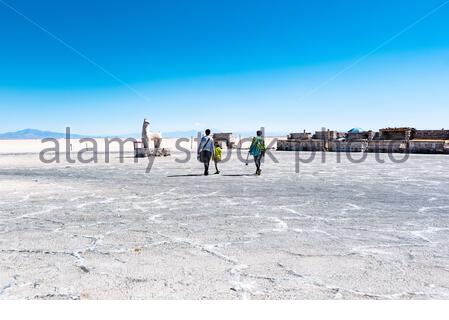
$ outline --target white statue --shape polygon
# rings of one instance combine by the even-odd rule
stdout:
[[[160,148],[162,140],[162,136],[160,132],[150,133],[148,127],[149,129],[150,122],[146,119],[145,118],[143,123],[142,130],[142,142],[145,149],[148,149],[150,140],[153,141],[154,147],[156,150]]]
[[[145,149],[148,149],[149,147],[149,140],[148,128],[150,123],[149,122],[147,119],[144,119],[143,125],[142,128],[142,142]]]

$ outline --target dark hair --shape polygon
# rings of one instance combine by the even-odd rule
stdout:
[[[211,131],[210,129],[206,129],[205,132],[206,135],[210,135]]]
[[[258,137],[262,136],[263,132],[260,130],[257,131],[257,136],[260,136]]]

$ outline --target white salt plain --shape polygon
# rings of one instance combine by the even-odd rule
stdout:
[[[253,164],[247,167],[235,158],[221,165],[222,175],[204,177],[199,162],[176,163],[174,159],[185,155],[175,153],[169,158],[157,158],[150,174],[145,174],[147,158],[134,163],[131,154],[127,154],[122,165],[116,153],[107,165],[102,154],[97,164],[66,163],[46,164],[40,163],[37,154],[0,154],[0,299],[307,299],[449,299],[449,158],[445,156],[412,156],[407,162],[378,164],[371,154],[364,163],[352,164],[343,157],[342,163],[337,163],[335,154],[326,154],[327,162],[321,164],[320,155],[311,163],[301,165],[299,174],[295,173],[294,153],[274,153],[279,163],[266,160],[261,177],[252,176]]]

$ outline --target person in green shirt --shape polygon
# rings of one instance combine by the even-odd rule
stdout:
[[[218,162],[220,162],[222,158],[222,149],[217,141],[216,143],[215,141],[214,148],[214,158],[213,156],[216,171],[215,174],[219,174],[220,172],[218,168]]]
[[[261,175],[261,161],[264,155],[265,151],[265,142],[262,136],[263,135],[262,131],[257,131],[257,136],[253,138],[250,148],[249,152],[254,158],[255,163],[256,167],[256,175]]]

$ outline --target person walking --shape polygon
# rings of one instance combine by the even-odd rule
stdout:
[[[218,168],[218,162],[220,162],[222,158],[222,149],[217,141],[213,144],[215,145],[214,152],[214,156],[213,158],[215,166],[216,171],[215,174],[219,174],[220,172]]]
[[[214,153],[214,142],[212,137],[210,137],[211,132],[210,129],[206,129],[208,130],[205,130],[205,136],[203,136],[198,146],[197,154],[198,160],[204,164],[204,175],[209,175],[209,168],[210,162]]]
[[[260,130],[256,132],[257,136],[253,138],[250,148],[249,152],[254,158],[255,163],[256,167],[256,175],[261,175],[261,162],[265,152],[265,142],[262,136],[264,134]]]

